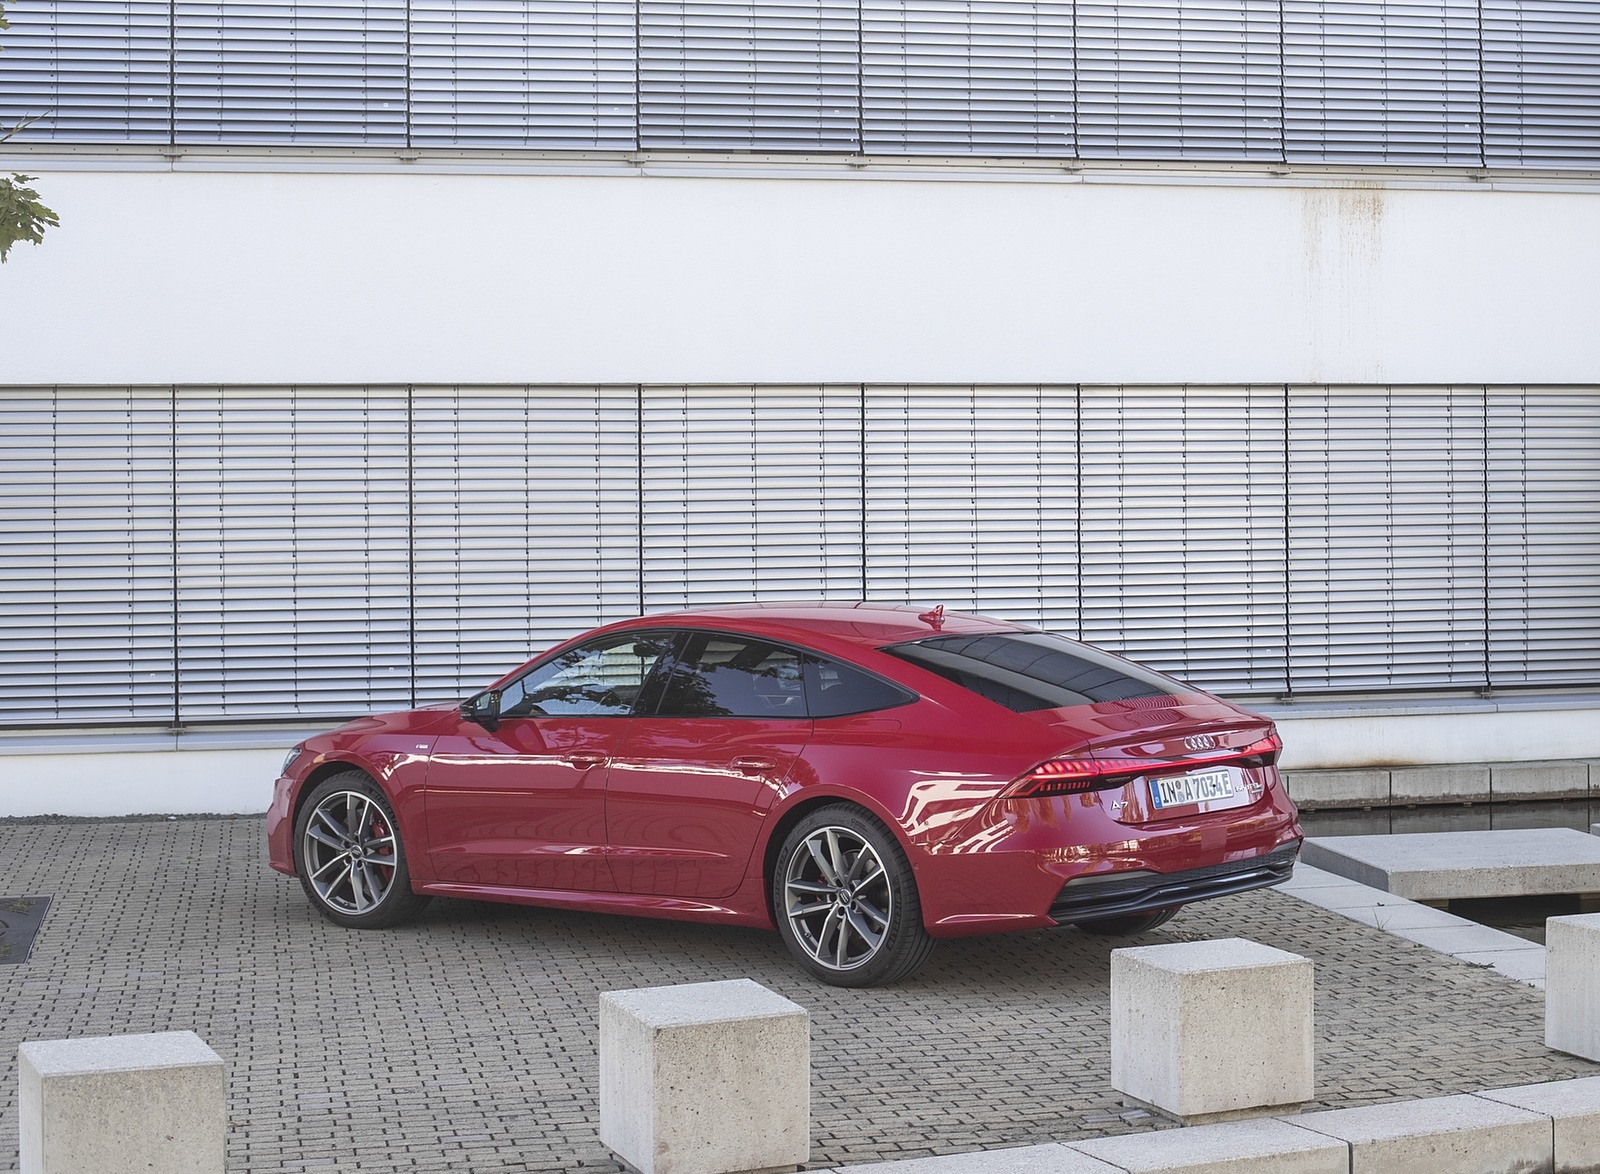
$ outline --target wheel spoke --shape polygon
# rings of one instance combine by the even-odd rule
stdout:
[[[825,961],[823,955],[827,952],[829,939],[837,933],[842,921],[837,906],[831,908],[816,938],[816,942],[812,954],[820,961]]]
[[[317,890],[330,904],[334,900],[333,895],[350,874],[350,866],[347,858],[339,858],[337,862],[344,864],[344,871],[331,882],[324,887],[318,885]]]
[[[314,813],[314,818],[321,821],[327,829],[341,844],[348,836],[348,831],[346,827],[336,822],[325,807],[318,807]]]
[[[797,880],[786,881],[786,888],[792,892],[828,895],[830,898],[835,891],[835,886],[813,882]]]
[[[816,838],[812,837],[805,842],[805,846],[811,856],[815,861],[824,879],[829,882],[830,886],[836,886],[839,882],[839,878],[831,863],[824,855],[822,849]]]
[[[889,922],[888,916],[864,899],[857,897],[857,909],[875,922],[881,931],[887,929]]]
[[[342,852],[344,847],[343,843],[331,837],[320,829],[308,826],[306,830],[307,836],[337,851]]]
[[[833,908],[835,903],[831,900],[827,900],[808,905],[792,905],[788,910],[790,917],[805,917]]]
[[[842,884],[842,878],[847,877],[848,871],[839,842],[839,838],[836,829],[829,829],[825,834],[829,857],[833,867],[833,879]]]
[[[364,911],[368,901],[363,889],[359,866],[352,862],[350,873],[350,884],[355,911],[359,913]]]
[[[374,805],[370,800],[366,800],[361,810],[361,814],[353,832],[354,837],[359,840],[364,837],[371,821]]]
[[[852,908],[847,915],[850,926],[871,951],[875,951],[882,941],[882,933],[874,930],[870,927],[860,911]]]
[[[322,864],[311,871],[310,876],[314,880],[320,876],[330,868],[343,862],[347,864],[347,857],[339,856],[331,856]]]

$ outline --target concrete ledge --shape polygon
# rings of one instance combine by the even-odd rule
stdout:
[[[1555,1174],[1592,1174],[1600,1169],[1600,1076],[1491,1090],[1476,1094],[1484,1098],[1548,1116],[1553,1121]]]
[[[1396,804],[1488,802],[1491,795],[1491,766],[1473,764],[1464,765],[1394,768],[1390,773],[1391,803]]]
[[[1546,924],[1546,1047],[1592,1060],[1600,1060],[1600,913],[1548,918]]]
[[[1308,865],[1332,872],[1351,880],[1415,900],[1440,900],[1566,893],[1600,892],[1600,840],[1569,827],[1307,838],[1300,858]]]
[[[1546,762],[1491,764],[1490,788],[1492,800],[1497,802],[1534,799],[1549,800],[1587,797],[1590,786],[1590,765],[1583,761],[1550,761]]]
[[[600,1001],[599,1080],[599,1140],[642,1174],[728,1174],[796,1169],[809,1159],[809,1022],[806,1010],[748,979],[602,993]]]
[[[1313,964],[1306,958],[1244,939],[1234,938],[1112,950],[1111,959],[1111,1084],[1119,1092],[1188,1124],[1296,1106],[1313,1097]]]
[[[226,1098],[223,1059],[191,1031],[25,1042],[18,1047],[20,1174],[222,1174],[225,1166]]]
[[[892,1161],[835,1168],[830,1174],[1123,1174],[1123,1168],[1097,1160],[1075,1147],[1057,1143]]]
[[[1548,1174],[1553,1168],[1553,1133],[1549,1116],[1472,1095],[1453,1096],[1313,1113],[1296,1117],[1296,1125],[1349,1143],[1350,1174],[1486,1174],[1491,1171],[1512,1174]]]
[[[1284,771],[1285,786],[1296,805],[1307,810],[1356,807],[1385,807],[1391,804],[1390,773],[1387,769],[1373,768],[1360,770],[1298,771]]]
[[[1349,1144],[1275,1118],[1214,1124],[1074,1142],[1070,1146],[1129,1174],[1349,1174]]]

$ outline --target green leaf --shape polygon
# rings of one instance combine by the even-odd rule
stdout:
[[[46,228],[59,226],[58,215],[39,200],[39,193],[27,185],[35,178],[14,173],[10,178],[0,177],[0,264],[5,261],[12,245],[20,241],[36,244],[42,240]]]

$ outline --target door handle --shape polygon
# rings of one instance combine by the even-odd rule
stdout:
[[[759,756],[740,756],[732,759],[732,766],[741,773],[748,774],[759,774],[775,770],[778,764],[775,759]]]
[[[604,753],[586,752],[578,752],[566,756],[564,761],[581,769],[588,769],[607,763],[607,757]]]

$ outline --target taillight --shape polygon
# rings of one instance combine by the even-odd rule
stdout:
[[[1042,797],[1084,792],[1111,788],[1150,769],[1170,764],[1158,759],[1110,758],[1106,759],[1059,759],[1045,762],[1023,775],[1006,790],[1005,798]]]
[[[1281,740],[1275,732],[1243,748],[1220,750],[1178,759],[1132,758],[1066,758],[1047,761],[1035,767],[1016,780],[1004,793],[1005,798],[1044,797],[1109,789],[1140,775],[1157,771],[1169,773],[1207,765],[1238,765],[1244,767],[1262,767],[1274,765],[1281,750]]]

